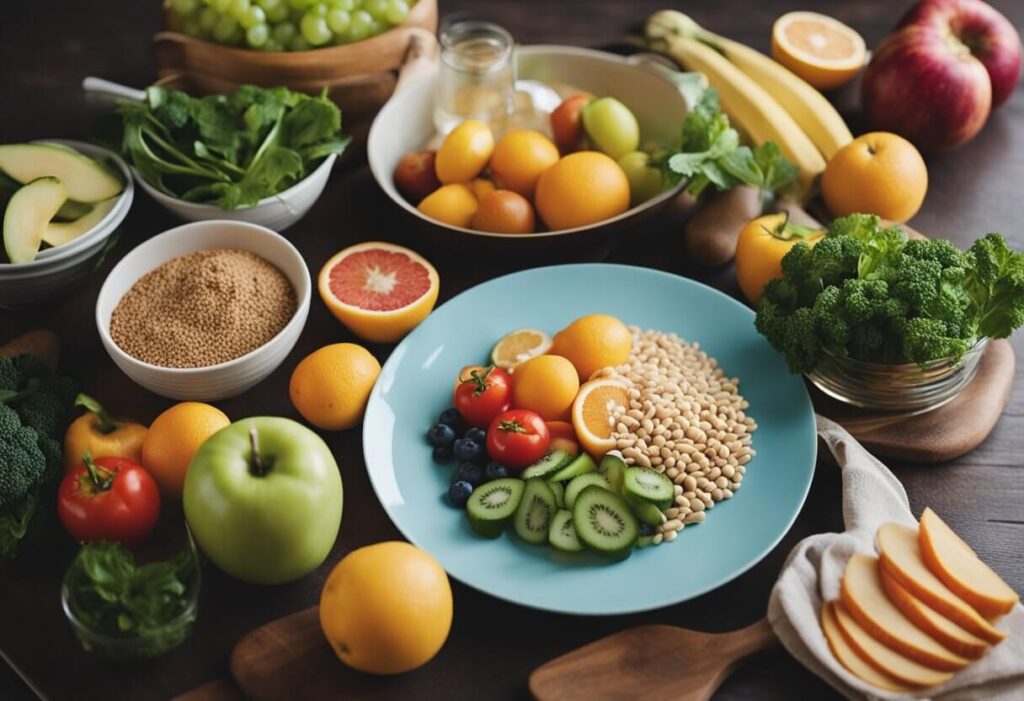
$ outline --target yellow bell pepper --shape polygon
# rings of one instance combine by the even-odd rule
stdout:
[[[83,454],[88,451],[93,458],[108,457],[119,457],[126,458],[141,464],[142,445],[148,430],[144,425],[134,422],[113,419],[96,400],[86,394],[79,394],[74,405],[84,407],[87,411],[71,423],[65,435],[64,444],[64,462],[65,470],[70,470],[81,462]]]

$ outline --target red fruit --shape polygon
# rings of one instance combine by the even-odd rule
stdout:
[[[142,466],[125,458],[107,456],[93,460],[87,453],[81,463],[66,474],[58,490],[58,518],[76,541],[94,541],[99,540],[124,543],[129,546],[139,545],[146,539],[155,527],[160,512],[160,495],[156,482]]]
[[[545,455],[549,448],[550,438],[548,427],[540,416],[532,411],[517,409],[503,412],[494,418],[487,432],[487,451],[491,459],[514,470],[520,470],[537,461]]]
[[[422,150],[405,154],[401,159],[396,167],[394,174],[395,185],[405,198],[414,204],[418,204],[424,198],[439,188],[441,184],[436,175],[435,168],[435,160],[436,152],[432,150]]]
[[[579,149],[583,134],[582,113],[583,107],[594,97],[590,94],[582,93],[573,95],[565,99],[550,115],[552,132],[555,143],[563,154],[574,151]]]

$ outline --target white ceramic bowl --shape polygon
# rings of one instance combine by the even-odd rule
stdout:
[[[561,245],[577,246],[628,232],[638,222],[632,219],[638,215],[651,212],[683,189],[680,184],[616,217],[582,227],[527,235],[490,233],[448,225],[426,217],[397,191],[393,178],[394,169],[404,154],[421,149],[436,135],[433,114],[436,78],[413,84],[396,92],[375,118],[368,136],[367,153],[370,167],[377,182],[392,201],[429,229],[434,238],[457,246],[474,245],[513,251],[538,251]],[[517,78],[567,86],[599,96],[613,96],[629,107],[639,121],[641,141],[671,145],[678,142],[682,122],[687,112],[686,100],[663,66],[642,57],[625,57],[604,52],[568,46],[537,45],[515,47]]]
[[[302,332],[308,315],[312,286],[309,271],[301,255],[294,246],[283,237],[267,228],[248,223],[226,220],[213,220],[182,225],[151,238],[125,255],[109,274],[99,294],[96,309],[96,322],[101,341],[113,361],[136,383],[162,396],[182,400],[214,401],[238,395],[260,382],[283,362]],[[195,368],[171,368],[152,365],[130,356],[114,343],[109,331],[112,313],[118,302],[137,280],[160,265],[176,257],[197,251],[219,248],[251,251],[277,266],[290,281],[296,292],[297,308],[293,317],[279,333],[264,345],[236,359],[207,367]]]
[[[113,164],[126,184],[114,207],[96,226],[78,238],[64,245],[41,251],[34,261],[18,264],[0,263],[0,308],[19,308],[42,302],[61,295],[81,279],[94,270],[111,241],[111,236],[121,224],[130,209],[134,196],[134,186],[130,172],[123,160],[109,150],[83,142],[55,139],[49,139],[44,141],[66,145],[91,157],[102,158]]]
[[[254,205],[238,209],[226,209],[209,204],[188,202],[165,194],[146,182],[136,169],[131,168],[136,180],[142,189],[173,214],[186,221],[229,220],[245,222],[260,225],[276,231],[284,231],[302,218],[322,194],[336,158],[336,154],[331,154],[312,172],[305,178],[291,187],[275,195],[262,199]]]

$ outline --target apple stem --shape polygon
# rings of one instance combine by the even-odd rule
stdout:
[[[251,450],[250,468],[252,473],[256,476],[260,477],[265,475],[267,471],[260,456],[257,432],[255,426],[250,428],[249,434]]]

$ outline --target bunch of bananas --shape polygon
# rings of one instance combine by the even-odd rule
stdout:
[[[824,171],[827,160],[852,139],[852,135],[839,113],[823,95],[802,79],[769,57],[745,45],[706,31],[687,15],[673,10],[663,10],[648,18],[645,29],[646,39],[653,50],[663,53],[687,68],[705,74],[710,86],[718,91],[721,106],[735,126],[757,146],[769,140],[777,143],[785,157],[798,167],[799,183],[805,196],[812,194],[814,181]]]

